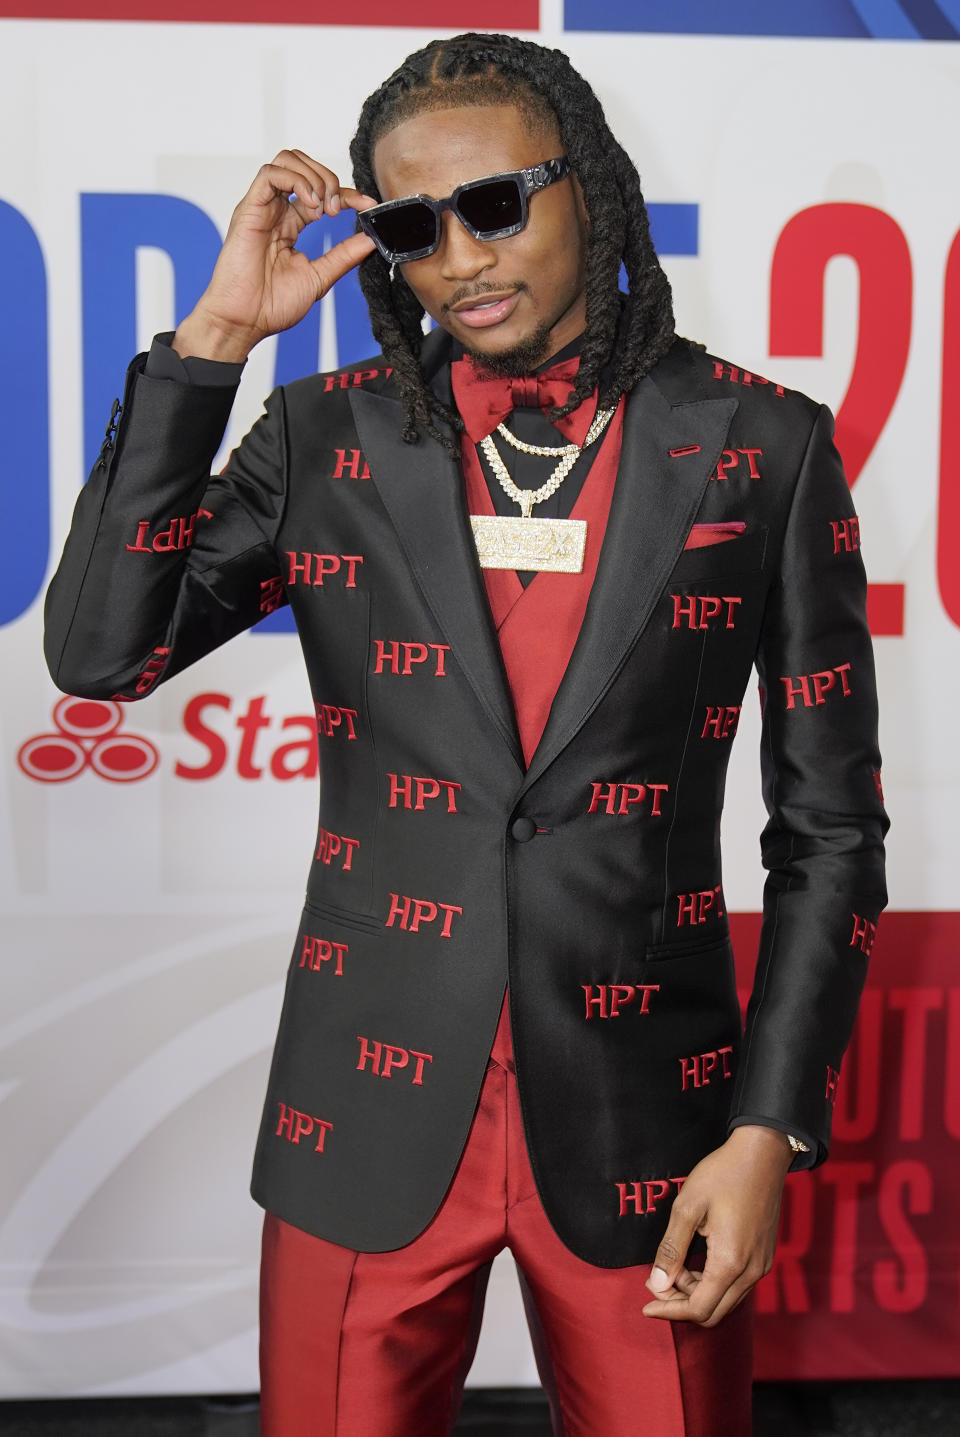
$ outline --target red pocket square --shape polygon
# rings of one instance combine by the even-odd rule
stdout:
[[[726,521],[728,522],[706,523],[693,525],[684,545],[685,550],[698,548],[725,542],[741,536],[746,530],[747,526],[744,521]]]

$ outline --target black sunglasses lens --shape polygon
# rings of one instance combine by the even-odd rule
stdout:
[[[462,192],[457,202],[457,209],[465,221],[477,231],[491,234],[520,225],[522,218],[522,200],[519,186],[516,179],[499,179],[476,185]]]
[[[420,201],[411,202],[370,216],[370,221],[378,238],[387,250],[396,255],[415,252],[435,245],[437,238],[437,220],[432,210]]]

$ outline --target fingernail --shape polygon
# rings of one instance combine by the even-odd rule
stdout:
[[[662,1269],[655,1266],[652,1270],[647,1284],[652,1290],[660,1292],[667,1290],[671,1286],[671,1282],[667,1273]]]
[[[311,192],[311,196],[314,206],[317,207],[322,203],[319,194],[314,188]]]
[[[341,202],[339,193],[335,193],[329,197],[329,209],[335,213],[339,212]]]

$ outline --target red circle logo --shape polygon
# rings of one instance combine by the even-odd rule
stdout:
[[[114,732],[122,724],[122,708],[117,702],[85,699],[66,695],[54,706],[53,721],[60,731],[78,738],[97,739]]]
[[[151,741],[139,735],[118,732],[123,722],[123,711],[120,704],[111,700],[92,700],[66,695],[58,701],[53,710],[53,720],[58,732],[38,735],[26,741],[18,751],[18,762],[22,771],[33,780],[49,783],[61,782],[74,778],[89,767],[99,776],[112,782],[132,782],[145,778],[156,769],[160,755]]]

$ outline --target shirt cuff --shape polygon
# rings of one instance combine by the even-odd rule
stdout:
[[[244,367],[243,363],[216,361],[194,356],[183,358],[171,348],[173,331],[156,335],[149,351],[144,371],[146,377],[205,387],[236,387],[239,383]]]
[[[809,1151],[796,1153],[789,1171],[794,1172],[813,1168],[820,1160],[820,1146],[817,1140],[795,1127],[791,1128],[783,1122],[760,1116],[742,1115],[730,1121],[729,1130],[739,1126],[752,1125],[770,1127],[794,1137],[800,1142],[806,1145]]]

